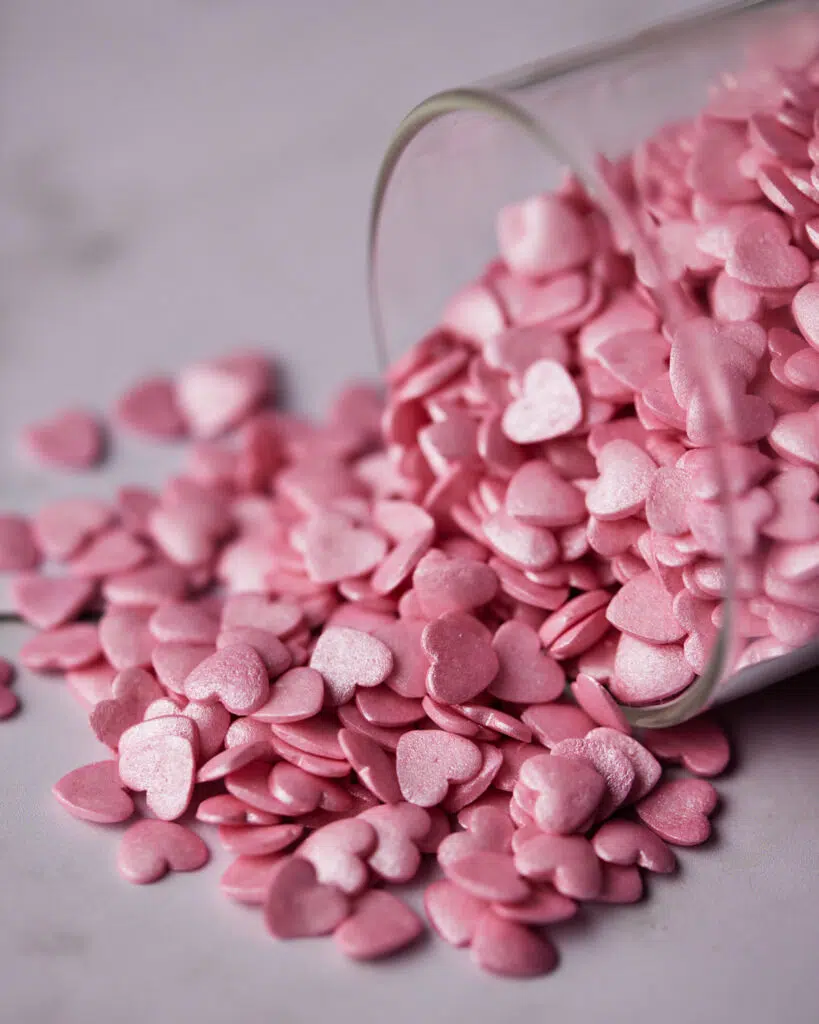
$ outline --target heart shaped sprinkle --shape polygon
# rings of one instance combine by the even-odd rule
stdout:
[[[349,898],[336,886],[319,882],[313,864],[303,858],[294,856],[286,859],[276,866],[269,883],[263,907],[265,923],[269,932],[275,937],[280,939],[313,937],[330,934],[349,916],[351,909]]]
[[[253,712],[254,719],[266,723],[283,724],[310,719],[321,709],[325,694],[325,686],[321,675],[313,668],[303,666],[290,669],[272,683],[269,696],[265,703]]]
[[[427,675],[427,691],[435,701],[453,704],[468,701],[480,694],[494,680],[499,668],[499,659],[492,645],[492,635],[484,625],[472,616],[461,612],[449,612],[427,625],[422,634],[423,648],[431,662]]]
[[[534,820],[544,832],[555,834],[566,834],[579,831],[592,819],[606,791],[606,782],[587,760],[562,757],[556,754],[543,754],[528,760],[521,766],[519,783],[535,792],[536,796],[533,812]]]
[[[485,902],[447,879],[440,879],[426,887],[424,895],[424,907],[430,923],[443,940],[456,947],[464,947],[470,945],[480,919],[487,907]]]
[[[508,406],[503,414],[502,429],[509,440],[519,444],[528,444],[553,439],[570,433],[582,421],[583,407],[581,396],[573,379],[560,363],[549,359],[540,359],[528,367],[523,379],[523,395]]]
[[[20,650],[20,660],[27,667],[37,671],[64,671],[84,667],[95,661],[102,653],[97,626],[89,623],[74,623],[41,632],[27,641]]]
[[[117,856],[117,867],[125,879],[135,884],[147,884],[157,881],[169,871],[185,872],[199,870],[209,861],[209,852],[205,843],[198,835],[184,826],[169,821],[141,820],[130,826],[122,836]]]
[[[134,803],[122,787],[116,761],[109,760],[93,763],[76,769],[63,776],[52,788],[53,795],[74,817],[98,823],[110,824],[126,821],[134,812]]]
[[[491,909],[483,914],[475,928],[471,944],[472,958],[482,969],[502,976],[523,978],[540,976],[551,972],[557,966],[557,952],[549,940],[522,924],[502,918]]]
[[[118,400],[113,411],[114,418],[122,427],[137,434],[161,440],[172,440],[183,436],[187,430],[185,420],[177,404],[175,386],[172,379],[164,377],[154,377],[143,380],[131,387]]]
[[[359,816],[359,820],[367,822],[375,831],[377,839],[376,847],[368,859],[369,866],[380,877],[395,883],[404,883],[414,878],[421,862],[420,846],[429,834],[432,819],[429,812],[411,803],[400,803],[375,806],[364,811]]]
[[[304,530],[303,545],[304,562],[310,579],[323,584],[334,583],[367,575],[381,562],[387,552],[387,542],[381,534],[369,529],[358,527],[341,514],[323,514],[309,520]]]
[[[18,614],[28,623],[42,629],[48,629],[62,625],[78,616],[93,597],[95,590],[94,584],[87,580],[64,577],[49,578],[32,574],[17,576],[12,585],[12,597]]]
[[[420,730],[402,735],[396,752],[398,781],[404,799],[421,807],[432,807],[443,800],[451,783],[467,782],[481,769],[482,759],[479,747],[469,739],[438,730]]]
[[[88,469],[100,462],[103,454],[104,440],[99,421],[91,414],[84,410],[68,410],[49,419],[33,424],[26,429],[22,436],[23,445],[31,456],[45,465],[72,470]]]
[[[641,824],[623,819],[615,819],[604,824],[593,837],[592,844],[597,856],[608,863],[620,865],[636,865],[652,872],[669,873],[676,868],[676,858],[673,852],[655,832]]]
[[[431,619],[452,611],[469,612],[490,602],[498,591],[498,579],[496,574],[486,563],[471,559],[443,557],[436,553],[423,557],[413,573],[412,585],[424,616]]]
[[[746,224],[737,237],[725,265],[726,272],[733,277],[756,288],[796,288],[805,283],[810,275],[810,263],[802,251],[789,243],[790,233],[784,220],[773,214],[765,213]]]
[[[644,506],[657,466],[646,452],[630,441],[623,439],[611,441],[602,447],[597,457],[600,476],[586,494],[586,502],[589,513],[602,520],[617,520],[632,515]]]
[[[119,773],[121,781],[130,789],[145,792],[148,805],[158,818],[171,821],[181,816],[190,804],[195,778],[195,744],[197,739],[194,724],[183,715],[144,721],[125,730],[119,739]]]
[[[356,686],[372,687],[380,684],[388,677],[393,668],[393,655],[389,648],[377,638],[361,631],[346,627],[334,626],[324,631],[318,639],[310,659],[310,667],[321,674],[324,680],[329,701],[334,705],[344,704],[353,697]]]
[[[416,913],[394,895],[382,890],[370,890],[358,900],[351,914],[334,932],[334,941],[344,954],[356,960],[372,960],[393,954],[414,942],[424,931],[423,923]]]
[[[239,643],[219,650],[198,664],[187,677],[184,684],[185,695],[190,699],[206,703],[218,701],[231,713],[239,715],[248,715],[262,707],[269,697],[269,683],[267,671],[261,658],[255,649],[246,644]]]
[[[522,622],[509,621],[501,625],[494,635],[492,645],[498,658],[499,670],[488,691],[497,699],[522,704],[541,704],[555,699],[562,693],[565,682],[565,674],[556,661],[542,652],[540,640],[534,629]]]
[[[108,503],[88,498],[71,498],[53,502],[42,507],[32,521],[33,532],[38,546],[48,558],[62,561],[76,554],[82,546],[111,524],[115,512]]]
[[[715,810],[718,800],[716,791],[711,784],[702,779],[682,779],[664,782],[636,805],[635,809],[640,819],[653,831],[667,842],[682,846],[692,846],[705,842],[711,834],[711,825],[708,816]]]

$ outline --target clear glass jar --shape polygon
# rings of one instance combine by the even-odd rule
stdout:
[[[769,0],[742,4],[652,30],[627,41],[526,67],[474,88],[455,89],[432,96],[410,112],[399,127],[382,162],[373,199],[370,229],[370,293],[374,330],[383,366],[402,354],[438,323],[447,299],[497,259],[496,216],[502,207],[560,187],[568,169],[595,201],[632,257],[643,266],[642,281],[660,309],[665,332],[698,311],[689,293],[667,271],[655,232],[645,231],[617,184],[616,163],[672,122],[694,117],[704,107],[716,82],[729,104],[746,86],[745,69],[756,75],[775,60],[777,67],[802,67],[819,52],[819,16],[816,3]],[[735,528],[737,511],[725,485],[724,444],[730,433],[722,428],[715,444],[726,540],[723,555],[723,616],[705,669],[684,692],[661,705],[626,709],[633,724],[659,727],[683,720],[705,707],[768,685],[819,661],[819,641],[732,673],[730,652],[737,637]],[[720,369],[703,349],[697,360],[697,383],[717,424],[724,428],[724,382]]]

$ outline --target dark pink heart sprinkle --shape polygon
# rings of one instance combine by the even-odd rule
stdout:
[[[0,572],[23,571],[36,568],[40,561],[40,555],[29,521],[21,516],[4,514],[0,518]]]
[[[174,383],[170,378],[160,377],[152,377],[144,380],[131,387],[117,402],[114,409],[114,417],[121,426],[135,433],[162,440],[171,440],[183,436],[186,430],[185,420],[177,404]]]
[[[168,821],[142,820],[129,827],[122,837],[117,857],[117,863],[120,873],[129,881],[136,884],[145,884],[157,881],[169,871],[196,871],[209,861],[209,851],[203,840],[194,832],[182,825]]]
[[[96,417],[84,410],[69,410],[46,420],[31,425],[23,432],[22,441],[29,454],[45,465],[74,470],[87,469],[97,464],[103,456],[104,438],[100,424]]]
[[[692,846],[705,842],[711,834],[711,825],[708,817],[716,808],[718,801],[717,792],[711,784],[702,779],[683,779],[664,782],[637,804],[635,810],[642,821],[662,838],[675,845]]]

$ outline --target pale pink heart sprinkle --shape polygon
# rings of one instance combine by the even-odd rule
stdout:
[[[97,625],[89,623],[73,623],[38,633],[24,644],[20,651],[20,660],[27,667],[37,671],[64,671],[84,667],[95,661],[102,653]]]
[[[129,789],[145,792],[148,805],[158,818],[168,821],[178,818],[185,812],[191,800],[195,781],[195,744],[197,740],[194,723],[182,715],[146,721],[128,728],[119,738],[119,774],[122,781]]]
[[[664,782],[637,804],[635,809],[640,819],[654,832],[669,843],[684,846],[697,845],[706,841],[712,831],[708,816],[715,810],[718,800],[717,792],[711,784],[702,779],[678,779]]]
[[[573,379],[560,363],[547,359],[542,359],[532,364],[526,371],[523,382],[523,395],[507,406],[502,422],[503,431],[511,441],[521,444],[529,444],[566,435],[579,425],[583,415],[583,406],[581,396]]]
[[[351,914],[334,932],[334,941],[344,954],[356,960],[372,960],[390,955],[410,945],[421,935],[424,929],[423,922],[413,910],[391,893],[381,890],[370,890],[358,900]]]
[[[549,939],[521,924],[501,917],[489,908],[480,918],[475,926],[471,941],[471,951],[474,961],[486,971],[506,977],[534,977],[549,973],[557,966],[557,952]]]
[[[72,498],[53,502],[43,506],[33,518],[32,527],[36,543],[46,556],[58,560],[63,560],[72,556],[88,541],[112,523],[115,511],[109,504],[94,499]]]
[[[369,808],[360,813],[357,820],[367,822],[376,832],[376,847],[368,859],[369,866],[379,877],[394,883],[408,882],[414,877],[421,863],[421,846],[430,833],[432,818],[428,811],[411,803],[402,802],[392,805],[384,804]]]
[[[26,574],[17,577],[12,584],[11,592],[17,612],[28,623],[42,629],[54,628],[74,619],[83,611],[95,593],[95,587],[92,581],[68,577],[46,577],[33,574]]]
[[[397,768],[399,785],[402,794],[407,801],[422,807],[434,806],[443,800],[451,783],[465,782],[474,777],[481,768],[482,760],[479,748],[469,739],[439,730],[421,730],[405,733],[399,741],[397,752]]]
[[[310,660],[310,667],[319,673],[325,682],[330,703],[337,705],[346,703],[353,696],[357,686],[374,687],[386,680],[393,668],[393,655],[389,648],[375,637],[361,631],[345,627],[333,626],[323,632],[317,642]]]
[[[120,872],[127,880],[135,884],[147,884],[157,881],[169,871],[195,871],[203,867],[209,860],[209,851],[203,840],[188,828],[173,822],[153,820],[142,820],[130,826],[122,836],[117,856],[117,865]]]
[[[269,695],[269,679],[264,663],[255,649],[244,643],[239,643],[221,649],[198,664],[184,681],[184,692],[189,699],[209,703],[219,701],[230,713],[242,715],[251,714],[263,706]]]

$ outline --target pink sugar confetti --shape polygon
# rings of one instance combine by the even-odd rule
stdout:
[[[709,782],[729,765],[729,741],[709,716],[656,732],[631,731],[620,702],[640,707],[677,696],[703,669],[725,621],[726,545],[737,557],[730,671],[786,653],[812,640],[819,629],[819,289],[815,256],[819,220],[814,119],[819,93],[796,59],[763,86],[723,82],[703,116],[665,128],[604,171],[657,251],[662,273],[687,303],[673,323],[656,295],[657,270],[575,181],[498,212],[498,260],[449,300],[438,326],[386,372],[386,392],[355,383],[341,392],[324,423],[311,423],[273,407],[274,377],[265,357],[246,352],[136,382],[115,404],[113,419],[122,429],[161,441],[190,436],[181,473],[155,488],[123,487],[111,503],[81,497],[52,502],[31,517],[0,515],[0,571],[23,573],[10,584],[18,615],[43,631],[26,640],[20,660],[34,671],[62,672],[90,718],[91,729],[118,757],[69,771],[55,786],[55,797],[75,816],[104,824],[127,819],[140,792],[150,811],[123,834],[119,868],[134,883],[203,866],[208,849],[178,818],[190,814],[236,856],[219,883],[226,897],[261,909],[269,931],[278,938],[333,934],[341,951],[356,959],[378,959],[413,943],[423,923],[386,888],[411,882],[433,854],[446,877],[427,886],[424,903],[434,930],[489,972],[518,977],[549,973],[558,954],[537,927],[572,917],[579,901],[629,904],[643,897],[642,871],[671,873],[676,860],[670,847],[705,842],[718,797]],[[27,431],[38,456],[64,467],[90,466],[101,453],[102,425],[82,413],[58,416]],[[18,706],[0,667],[0,718]],[[65,563],[66,575],[36,574],[40,561]],[[724,513],[723,488],[732,500],[731,533]]]
[[[31,425],[23,433],[22,442],[27,452],[36,460],[47,466],[72,470],[81,470],[93,467],[101,461],[104,453],[104,437],[100,423],[96,417],[84,410],[69,410],[46,420]]]

